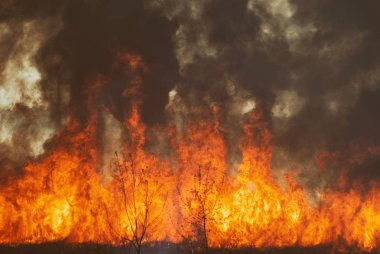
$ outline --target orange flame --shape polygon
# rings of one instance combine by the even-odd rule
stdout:
[[[115,157],[112,167],[113,175],[112,181],[103,181],[104,176],[99,171],[100,166],[97,132],[98,117],[95,111],[84,128],[73,118],[68,125],[67,129],[58,133],[50,153],[38,160],[30,162],[25,166],[23,175],[12,179],[0,189],[0,244],[36,243],[63,240],[72,243],[95,242],[99,243],[128,244],[135,235],[147,241],[168,241],[177,242],[207,239],[207,245],[215,247],[258,247],[311,246],[323,244],[333,244],[359,247],[365,251],[380,247],[380,192],[376,185],[372,185],[365,196],[358,189],[352,188],[347,193],[328,190],[321,194],[321,200],[317,206],[310,205],[303,189],[288,175],[286,190],[281,189],[273,179],[271,167],[271,136],[259,110],[249,113],[243,125],[244,136],[240,145],[241,161],[235,174],[228,166],[226,137],[220,126],[219,111],[216,107],[210,112],[186,118],[182,130],[168,128],[167,140],[171,147],[171,156],[164,159],[148,152],[146,148],[147,129],[141,122],[139,110],[140,105],[138,84],[142,81],[141,74],[147,70],[140,57],[128,54],[119,56],[114,68],[124,68],[126,73],[133,76],[131,88],[122,93],[132,104],[124,123],[124,142],[122,154]],[[96,102],[96,94],[102,90],[102,78],[89,85],[87,106],[92,109]]]

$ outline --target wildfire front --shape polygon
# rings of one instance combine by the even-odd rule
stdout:
[[[188,253],[377,253],[380,249],[380,145],[378,107],[380,76],[378,61],[380,57],[375,45],[378,28],[373,10],[378,3],[316,2],[305,3],[291,0],[200,1],[78,1],[60,0],[56,3],[12,0],[0,4],[0,53],[5,57],[0,62],[0,176],[0,253],[7,253]]]

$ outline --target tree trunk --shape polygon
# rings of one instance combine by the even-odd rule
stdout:
[[[137,244],[136,250],[136,254],[141,254],[141,245],[139,244]]]
[[[207,230],[206,221],[206,217],[204,214],[203,219],[203,224],[204,238],[204,242],[205,254],[208,254],[208,245]]]

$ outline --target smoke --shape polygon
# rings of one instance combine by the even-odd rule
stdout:
[[[60,129],[66,124],[68,116],[73,116],[85,126],[92,111],[104,112],[99,124],[104,127],[105,136],[115,136],[109,131],[110,119],[122,120],[129,107],[129,102],[122,96],[122,92],[128,87],[130,82],[118,72],[112,71],[112,64],[119,52],[126,52],[141,55],[150,72],[143,76],[142,97],[142,115],[145,122],[150,125],[158,123],[163,120],[162,115],[168,100],[168,94],[177,79],[177,62],[173,50],[172,36],[175,32],[177,25],[153,11],[147,11],[141,1],[125,1],[121,0],[105,1],[77,1],[63,0],[54,2],[50,1],[3,1],[0,5],[0,50],[1,56],[0,97],[0,143],[1,155],[0,160],[5,165],[11,163],[22,164],[26,159],[36,157],[46,152],[43,145]],[[95,78],[100,76],[107,77],[107,83],[103,87],[100,95],[96,97],[95,108],[89,109],[86,104],[88,95],[88,85]],[[103,150],[107,151],[113,147],[106,144]]]
[[[379,30],[378,1],[278,0],[196,0],[192,1],[158,0],[147,1],[129,0],[94,0],[30,1],[6,1],[0,3],[0,82],[0,144],[1,158],[5,169],[9,160],[18,162],[44,153],[44,145],[65,122],[68,114],[74,115],[85,124],[91,113],[84,105],[87,96],[86,89],[89,80],[97,74],[108,78],[98,99],[98,111],[107,112],[102,119],[106,133],[113,121],[121,120],[129,108],[129,103],[121,94],[128,86],[128,80],[111,68],[117,51],[139,54],[149,69],[142,81],[142,120],[150,126],[165,122],[165,106],[176,105],[178,124],[182,114],[194,106],[219,106],[224,114],[224,128],[229,140],[232,157],[239,157],[235,142],[239,139],[239,123],[246,113],[255,108],[262,110],[273,134],[274,155],[273,164],[277,171],[298,170],[303,181],[312,186],[321,185],[316,158],[319,154],[340,154],[341,164],[327,167],[328,177],[345,170],[353,180],[380,178],[378,153],[370,152],[368,147],[376,147],[380,141],[380,116],[378,112],[380,97]],[[357,163],[346,164],[345,159],[359,151],[364,151],[366,160]],[[103,148],[110,154],[114,147],[110,145]],[[107,132],[104,137],[118,135]]]
[[[192,105],[218,103],[228,112],[230,124],[239,119],[230,115],[236,115],[236,101],[249,101],[253,99],[262,107],[273,133],[274,153],[273,167],[280,172],[285,168],[299,171],[301,180],[312,186],[323,185],[315,158],[320,153],[333,154],[337,152],[351,156],[359,150],[364,151],[369,162],[352,163],[348,165],[346,156],[339,157],[340,165],[330,165],[327,170],[340,172],[346,171],[351,180],[365,180],[380,176],[378,160],[378,153],[368,153],[368,147],[378,145],[380,140],[379,129],[380,121],[378,112],[380,76],[379,67],[380,52],[377,47],[379,43],[379,18],[376,12],[380,6],[377,1],[307,1],[277,0],[273,1],[253,0],[221,1],[153,1],[150,7],[160,9],[165,16],[179,24],[175,37],[176,45],[175,49],[180,69],[180,80],[176,91],[187,103]],[[327,178],[334,179],[334,172],[322,172]],[[231,86],[233,91],[241,91],[241,94],[231,93]],[[347,146],[360,147],[353,150]]]
[[[54,133],[54,126],[50,119],[50,105],[41,89],[41,82],[44,77],[35,58],[36,55],[46,41],[54,35],[59,29],[60,24],[54,15],[47,15],[43,17],[39,15],[34,16],[29,10],[29,4],[23,5],[16,1],[5,1],[0,4],[0,55],[1,53],[0,67],[0,166],[6,173],[11,168],[11,164],[23,162],[28,156],[38,156],[44,152],[44,144]]]

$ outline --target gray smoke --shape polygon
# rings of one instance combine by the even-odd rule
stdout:
[[[110,69],[116,52],[128,52],[141,55],[149,70],[142,80],[142,113],[144,122],[149,126],[164,124],[167,117],[164,107],[175,104],[177,120],[194,106],[211,107],[218,104],[226,120],[223,127],[228,140],[231,157],[239,157],[236,143],[240,137],[239,124],[249,111],[255,108],[262,110],[273,134],[274,155],[273,166],[279,174],[293,169],[300,173],[300,180],[314,188],[326,182],[320,178],[319,164],[314,158],[320,154],[335,154],[334,160],[327,155],[324,159],[328,163],[323,174],[332,179],[344,169],[352,180],[365,182],[380,178],[380,165],[379,152],[373,152],[380,142],[380,89],[380,33],[379,2],[368,0],[336,1],[318,0],[197,0],[187,1],[165,0],[140,1],[136,0],[88,0],[28,1],[9,0],[0,2],[0,121],[0,166],[6,170],[12,162],[21,162],[44,153],[44,143],[53,137],[56,129],[63,126],[68,113],[74,115],[85,124],[90,114],[85,106],[87,81],[96,75],[105,75],[108,80],[97,100],[104,120],[103,127],[107,132],[112,121],[121,120],[129,108],[129,102],[121,94],[128,86],[129,78]],[[111,151],[115,147],[107,145],[102,149]],[[363,159],[352,160],[359,153]],[[102,137],[116,137],[111,133]]]
[[[244,106],[254,98],[256,104],[260,104],[271,127],[275,147],[273,165],[279,171],[293,169],[299,171],[301,180],[313,187],[325,183],[321,179],[315,157],[322,152],[341,155],[322,173],[334,180],[341,170],[345,170],[351,180],[368,182],[368,180],[380,177],[379,153],[369,152],[370,148],[380,145],[380,115],[378,111],[380,107],[380,52],[379,48],[380,40],[379,16],[377,12],[380,8],[379,1],[346,1],[238,0],[234,1],[224,0],[200,0],[196,1],[155,1],[149,6],[160,9],[171,20],[179,23],[175,37],[176,45],[175,49],[180,69],[180,79],[177,89],[178,95],[190,105],[219,103],[229,115],[236,115],[236,101],[240,101],[240,112],[244,115]],[[365,160],[347,163],[347,158],[352,157],[360,151]],[[229,118],[231,122],[237,121],[237,117]]]

